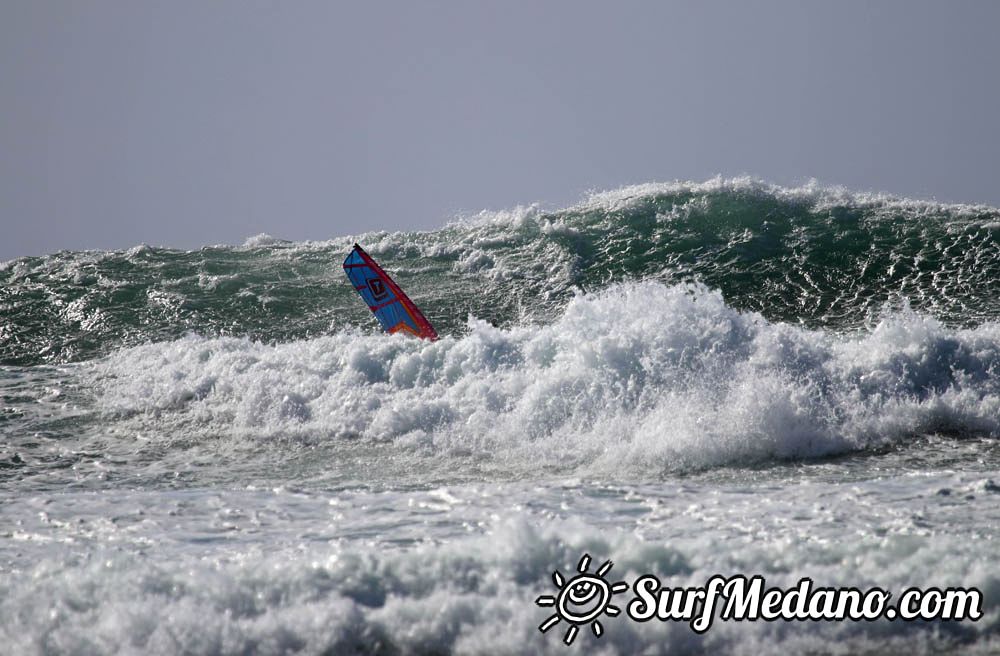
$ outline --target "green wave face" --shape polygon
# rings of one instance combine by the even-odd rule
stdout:
[[[637,186],[595,195],[577,207],[551,212],[530,208],[481,215],[431,232],[366,234],[323,242],[292,243],[259,238],[239,247],[208,247],[189,252],[143,247],[123,252],[67,252],[0,263],[0,364],[19,365],[76,361],[102,356],[123,346],[178,337],[186,333],[245,336],[263,341],[286,341],[358,327],[373,331],[375,323],[348,283],[339,264],[356,239],[396,278],[443,335],[464,332],[469,314],[501,326],[548,321],[577,291],[593,291],[626,280],[698,281],[721,291],[727,303],[738,309],[759,311],[769,319],[835,330],[856,328],[888,304],[905,303],[955,326],[971,326],[1000,317],[1000,210],[982,206],[948,205],[817,187],[782,188],[747,179]]]

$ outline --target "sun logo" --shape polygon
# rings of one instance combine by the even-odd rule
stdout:
[[[543,634],[562,620],[570,624],[565,634],[564,641],[566,645],[571,645],[578,633],[580,626],[590,623],[594,636],[599,637],[603,634],[603,627],[598,619],[603,614],[614,617],[620,613],[620,609],[610,603],[612,595],[629,589],[625,582],[610,584],[604,577],[614,564],[608,560],[593,574],[588,573],[591,558],[589,554],[584,554],[578,565],[578,574],[567,581],[558,570],[553,572],[552,579],[559,592],[557,596],[545,595],[539,596],[534,603],[541,607],[555,607],[555,613],[546,619],[538,628]]]

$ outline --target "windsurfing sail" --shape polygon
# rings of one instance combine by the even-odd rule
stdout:
[[[436,331],[418,308],[383,269],[355,242],[353,249],[344,262],[343,266],[347,276],[386,332],[391,334],[402,331],[433,341],[438,338]]]

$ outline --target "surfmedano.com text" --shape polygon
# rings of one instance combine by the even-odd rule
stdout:
[[[710,578],[703,587],[683,588],[664,587],[655,575],[643,575],[632,584],[635,597],[627,604],[626,611],[630,619],[640,622],[652,620],[689,622],[694,632],[703,633],[710,629],[716,613],[723,620],[818,620],[875,620],[879,618],[910,620],[978,620],[982,615],[982,592],[975,588],[908,588],[899,595],[897,603],[891,603],[892,593],[877,587],[864,591],[853,587],[815,587],[811,578],[803,578],[792,588],[766,588],[763,576],[747,577],[740,575],[727,578],[717,575]]]

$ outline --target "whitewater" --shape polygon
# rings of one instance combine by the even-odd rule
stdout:
[[[240,246],[214,245],[188,252],[141,245],[127,251],[64,252],[0,262],[0,644],[15,654],[563,654],[996,653],[1000,648],[1000,448],[1000,209],[948,204],[820,186],[780,187],[747,177],[647,185],[594,194],[566,210],[523,207],[466,217],[431,232],[365,232],[320,242],[289,242],[260,234]],[[537,629],[548,613],[533,601],[553,591],[552,570],[572,571],[584,553],[613,562],[616,581],[652,574],[676,587],[701,585],[713,575],[763,575],[770,584],[791,587],[805,576],[826,587],[974,587],[984,593],[983,617],[976,622],[719,622],[699,636],[686,624],[605,619],[603,636],[582,633],[571,647]],[[339,263],[357,240],[417,302],[442,336],[436,343],[382,334],[344,276]]]

